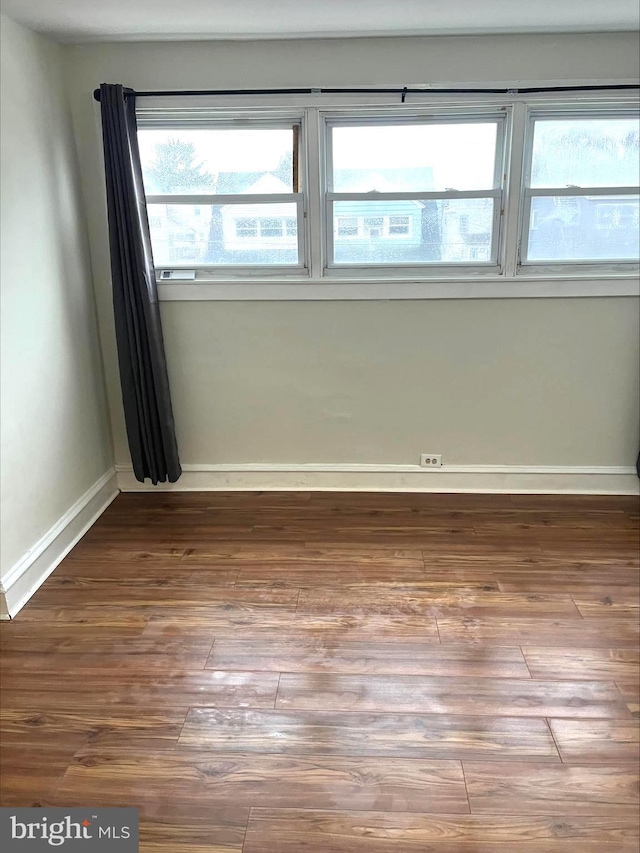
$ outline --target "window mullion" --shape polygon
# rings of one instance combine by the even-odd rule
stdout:
[[[311,278],[321,278],[324,263],[323,254],[323,151],[324,147],[322,136],[323,125],[318,108],[310,108],[306,110],[305,136],[306,140],[307,198],[307,208],[305,212],[306,223],[307,261]]]
[[[523,207],[523,199],[522,195],[527,118],[526,105],[522,103],[515,103],[513,109],[511,122],[510,145],[508,151],[508,160],[504,193],[502,222],[503,242],[502,250],[504,274],[509,277],[515,276],[519,262],[520,248],[522,236],[520,232],[521,214]]]

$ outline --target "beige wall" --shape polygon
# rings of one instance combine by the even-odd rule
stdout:
[[[180,451],[184,463],[416,463],[421,452],[441,452],[449,465],[633,465],[638,447],[638,304],[635,298],[554,299],[387,302],[164,302],[162,310]],[[579,35],[160,44],[105,44],[68,48],[68,80],[86,197],[92,259],[102,329],[117,462],[128,463],[119,393],[109,289],[108,253],[98,111],[90,92],[101,82],[118,82],[139,89],[415,84],[572,83],[635,79],[638,73],[637,42],[633,34]]]
[[[1,230],[2,374],[2,573],[3,577],[113,464],[83,212],[81,208],[75,149],[62,71],[62,48],[1,16],[1,108],[1,177],[2,191]]]
[[[278,302],[163,304],[163,319],[179,442],[185,463],[280,462],[418,464],[420,452],[442,453],[449,464],[574,465],[631,465],[637,451],[637,413],[638,317],[625,299],[483,300],[314,303]]]

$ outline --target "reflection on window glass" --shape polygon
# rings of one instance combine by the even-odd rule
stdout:
[[[334,258],[336,263],[351,264],[401,264],[487,262],[491,260],[493,209],[493,199],[474,199],[338,201],[334,203]]]
[[[637,186],[640,181],[640,126],[637,119],[604,118],[600,119],[542,119],[535,122],[531,175],[531,186],[535,188],[554,187],[576,187]]]
[[[640,223],[638,198],[630,196],[586,196],[564,197],[545,196],[532,198],[528,249],[527,256],[529,260],[544,261],[634,260],[638,257],[639,249]]]
[[[255,128],[186,130],[182,129],[150,129],[140,128],[138,135],[145,189],[147,195],[182,194],[268,194],[294,192],[293,179],[294,128]]]
[[[194,206],[185,204],[149,204],[149,218],[155,265],[159,267],[177,265],[289,265],[298,263],[297,221],[295,203],[200,205],[200,215],[196,215]]]
[[[332,128],[333,191],[338,192],[408,192],[458,190],[485,190],[494,188],[497,130],[497,122],[453,123],[454,124],[413,124],[346,126],[339,125]]]

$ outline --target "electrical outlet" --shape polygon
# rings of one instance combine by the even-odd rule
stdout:
[[[442,467],[442,456],[439,454],[421,454],[420,459],[420,463],[421,467],[426,468],[435,468]]]

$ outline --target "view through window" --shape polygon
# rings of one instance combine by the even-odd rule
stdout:
[[[155,265],[163,266],[191,264],[195,266],[296,265],[300,262],[301,251],[298,237],[298,225],[301,196],[294,185],[297,180],[297,127],[277,128],[201,129],[141,129],[138,133]]]
[[[333,264],[445,264],[490,261],[495,259],[493,235],[495,206],[499,193],[497,178],[499,172],[498,121],[468,123],[337,124],[331,127],[331,191],[329,195],[333,224]]]
[[[547,261],[632,260],[638,258],[640,230],[638,187],[640,176],[639,124],[636,118],[609,118],[586,119],[540,119],[535,121],[530,168],[530,177],[526,191],[528,222],[527,261]]]
[[[640,129],[637,116],[612,109],[581,108],[509,113],[507,108],[448,111],[446,117],[397,116],[390,111],[367,117],[325,113],[311,108],[300,110],[299,118],[286,120],[202,118],[197,125],[162,126],[162,118],[140,125],[139,140],[155,266],[188,267],[240,276],[262,269],[300,277],[353,275],[353,270],[377,270],[377,276],[428,275],[454,275],[463,268],[501,274],[505,257],[513,257],[511,269],[517,272],[544,265],[619,264],[637,263],[640,231],[639,211]],[[504,211],[518,211],[517,226],[505,230]],[[524,155],[510,151],[512,137],[524,136]],[[309,146],[309,127],[320,128],[320,136]]]

